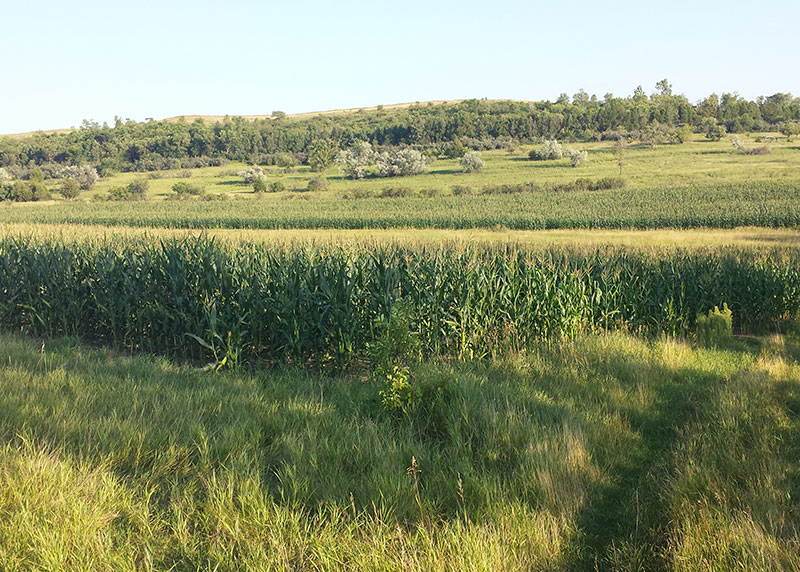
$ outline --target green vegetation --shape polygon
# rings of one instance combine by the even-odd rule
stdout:
[[[453,147],[464,146],[478,151],[539,142],[545,139],[596,141],[626,138],[647,144],[678,143],[686,139],[688,130],[718,139],[726,133],[784,130],[790,138],[800,117],[800,100],[782,92],[750,102],[734,94],[712,95],[695,105],[683,96],[659,88],[650,98],[639,88],[631,97],[590,97],[582,90],[571,99],[564,93],[556,102],[535,102],[472,100],[434,105],[422,104],[363,112],[291,117],[274,116],[248,121],[238,116],[215,123],[176,121],[123,122],[118,118],[113,127],[85,122],[80,130],[0,139],[0,167],[29,168],[36,165],[88,163],[106,173],[113,170],[146,171],[219,165],[231,160],[263,165],[309,164],[317,171],[328,165],[337,151],[361,141],[382,147],[411,146],[432,156],[459,157]]]
[[[39,342],[3,335],[0,342],[0,561],[8,572],[37,568],[63,572],[130,569],[519,570],[790,571],[799,568],[800,542],[797,497],[800,454],[800,370],[797,344],[780,338],[701,351],[670,339],[648,342],[625,335],[580,337],[572,343],[537,346],[526,354],[509,355],[492,364],[448,364],[435,362],[414,366],[413,376],[450,388],[436,409],[405,416],[383,408],[376,384],[345,378],[322,379],[297,370],[241,374],[211,374],[148,357],[126,358],[83,348],[68,338]]]
[[[750,102],[728,94],[691,105],[663,79],[653,96],[591,98],[584,92],[549,103],[470,101],[311,117],[272,116],[254,121],[118,123],[112,128],[89,124],[76,131],[0,140],[0,330],[35,336],[35,341],[0,332],[0,570],[400,570],[787,571],[800,569],[800,162],[791,141],[800,115],[800,101],[784,93]],[[782,131],[785,137],[745,134],[752,129]],[[49,192],[57,189],[66,200],[55,205]]]
[[[21,205],[0,210],[0,221],[18,223],[61,223],[176,228],[294,228],[298,229],[423,228],[457,229],[502,227],[520,230],[570,228],[683,228],[702,227],[731,228],[741,226],[794,227],[800,224],[800,186],[793,183],[745,183],[707,187],[669,187],[644,190],[627,187],[623,189],[558,191],[598,186],[600,180],[571,179],[567,185],[539,189],[534,185],[500,185],[484,189],[488,194],[427,197],[409,196],[414,191],[406,186],[402,193],[375,191],[376,196],[395,196],[399,198],[322,199],[305,202],[274,200],[203,203],[186,201],[166,211],[161,203],[146,201],[122,204],[75,202],[54,208],[50,205]],[[122,198],[136,197],[122,187]],[[373,197],[373,191],[362,195],[353,192],[354,197]]]
[[[234,367],[242,364],[291,363],[344,369],[359,361],[377,338],[376,321],[388,317],[397,299],[409,304],[423,356],[487,357],[524,349],[539,340],[570,338],[582,332],[609,329],[685,334],[692,330],[696,315],[727,302],[739,330],[762,331],[796,319],[800,310],[800,258],[796,250],[666,252],[661,254],[618,250],[547,250],[505,246],[480,248],[275,246],[238,244],[235,248],[200,237],[181,241],[151,240],[71,242],[7,238],[0,240],[0,325],[42,336],[72,335],[129,349],[157,352]]]

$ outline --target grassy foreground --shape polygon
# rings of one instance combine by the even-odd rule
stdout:
[[[414,373],[448,389],[436,407],[403,418],[382,411],[376,386],[353,378],[320,378],[300,370],[214,375],[151,357],[125,357],[85,348],[69,338],[38,342],[10,335],[0,336],[0,570],[204,570],[343,569],[400,570],[798,570],[800,564],[800,347],[778,336],[716,350],[696,349],[672,338],[649,342],[620,333],[543,346],[487,364],[424,363]]]

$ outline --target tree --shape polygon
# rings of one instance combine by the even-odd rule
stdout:
[[[89,165],[82,165],[80,166],[69,166],[62,169],[58,172],[58,177],[62,178],[75,180],[79,185],[82,190],[88,190],[92,188],[100,178],[95,168]]]
[[[127,188],[129,192],[135,199],[139,200],[144,199],[149,188],[149,181],[143,178],[139,178],[134,180],[128,184]]]
[[[572,167],[576,168],[584,164],[588,159],[588,152],[585,150],[581,150],[567,149],[565,155],[570,159]]]
[[[336,157],[338,149],[337,145],[330,139],[318,139],[313,141],[310,147],[308,158],[308,163],[313,172],[321,172],[328,168],[333,162]]]
[[[81,190],[80,186],[76,180],[69,178],[65,179],[59,189],[59,193],[67,200],[72,200],[78,197]]]
[[[672,86],[666,78],[656,83],[656,88],[658,95],[665,96],[672,96],[673,94],[672,90]]]
[[[385,152],[380,154],[377,159],[378,174],[383,177],[400,176],[409,176],[419,174],[425,171],[427,164],[424,155],[416,150],[407,148],[391,152]]]
[[[781,133],[786,136],[789,141],[791,141],[792,137],[800,134],[800,123],[793,121],[788,121],[782,126]]]
[[[476,151],[468,151],[461,157],[460,162],[463,171],[467,173],[476,172],[483,168],[485,164],[481,157],[480,153]]]
[[[31,201],[38,201],[49,200],[52,198],[50,193],[46,185],[41,181],[36,180],[30,183],[31,195]]]
[[[369,166],[375,161],[376,154],[369,142],[365,141],[357,141],[349,148],[338,153],[335,160],[344,175],[353,179],[360,179],[365,177],[368,171]]]
[[[715,121],[709,121],[706,125],[705,135],[707,139],[714,141],[719,141],[724,137],[727,132],[726,128],[722,125],[720,125]]]
[[[25,182],[21,180],[15,180],[9,193],[9,199],[19,202],[32,201],[32,191],[29,185]]]
[[[559,159],[563,157],[563,150],[561,144],[556,140],[545,140],[542,146],[539,150],[532,150],[529,154],[529,158],[533,160],[548,160]]]

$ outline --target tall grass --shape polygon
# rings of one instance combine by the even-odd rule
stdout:
[[[775,338],[765,343],[735,342],[725,349],[698,350],[669,338],[649,341],[623,334],[581,336],[559,344],[543,344],[490,363],[427,363],[415,366],[415,375],[451,388],[436,412],[401,417],[381,409],[375,385],[348,378],[322,378],[298,369],[214,375],[152,357],[124,357],[82,347],[73,339],[34,341],[15,336],[0,335],[0,569],[11,572],[35,569],[59,571],[130,570],[631,570],[798,570],[800,538],[797,495],[800,434],[798,348]]]
[[[360,359],[396,300],[402,298],[412,308],[412,323],[424,355],[450,355],[462,358],[485,357],[525,348],[536,341],[572,336],[585,331],[616,329],[684,334],[691,330],[696,314],[726,303],[732,309],[737,330],[764,330],[797,317],[800,306],[800,258],[795,251],[676,251],[660,254],[615,250],[529,250],[510,246],[475,248],[336,247],[243,245],[233,248],[202,237],[182,240],[62,243],[14,238],[0,239],[0,325],[42,336],[72,335],[121,347],[226,363],[286,363],[345,366]]]

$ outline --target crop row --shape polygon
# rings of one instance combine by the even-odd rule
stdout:
[[[489,355],[508,347],[522,348],[532,341],[573,335],[586,330],[625,328],[633,331],[683,333],[691,330],[696,314],[727,301],[738,329],[763,329],[781,321],[796,318],[800,309],[800,261],[796,252],[673,252],[657,255],[618,250],[575,252],[564,250],[530,251],[512,247],[451,249],[380,247],[361,249],[250,245],[232,248],[201,238],[148,243],[144,241],[63,243],[6,238],[0,240],[0,325],[44,336],[73,335],[120,347],[177,355],[191,359],[226,358],[253,363],[287,362],[346,365],[363,357],[366,346],[382,334],[392,306],[401,298],[410,310],[411,322],[423,353],[468,358]]]
[[[332,228],[337,229],[382,228],[454,228],[503,227],[522,230],[561,228],[672,228],[708,227],[727,228],[741,226],[800,227],[800,184],[793,182],[763,182],[713,187],[690,186],[648,189],[622,189],[560,193],[543,191],[503,195],[453,196],[350,200],[343,199],[281,200],[274,199],[167,203],[159,201],[120,203],[67,203],[55,208],[51,205],[11,205],[0,210],[0,222],[99,224],[103,225],[176,228]]]

